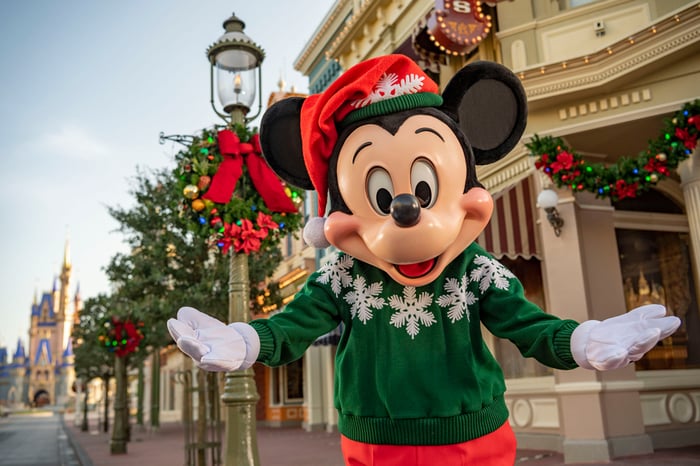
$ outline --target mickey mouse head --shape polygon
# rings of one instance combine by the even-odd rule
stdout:
[[[526,125],[526,98],[519,79],[505,67],[491,62],[477,62],[467,65],[452,78],[440,96],[437,85],[407,56],[390,55],[364,61],[346,71],[323,93],[304,98],[291,98],[276,103],[263,116],[260,135],[264,158],[282,179],[303,189],[315,189],[318,193],[320,217],[326,215],[326,202],[330,199],[330,208],[321,229],[315,221],[305,228],[305,237],[317,247],[329,244],[384,271],[394,280],[405,285],[420,286],[435,280],[449,263],[477,238],[489,221],[493,207],[492,197],[478,182],[475,165],[492,163],[506,155],[518,141]]]

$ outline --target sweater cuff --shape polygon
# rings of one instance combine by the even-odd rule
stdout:
[[[572,369],[577,367],[577,363],[574,359],[571,349],[571,337],[574,331],[579,325],[578,323],[572,320],[567,320],[557,332],[555,333],[553,341],[555,353],[558,358],[567,366]]]
[[[270,359],[274,351],[274,340],[272,332],[266,322],[258,320],[250,321],[250,325],[257,331],[260,341],[260,350],[257,359],[260,362],[264,362]]]

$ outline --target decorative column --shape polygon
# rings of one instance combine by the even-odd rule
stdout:
[[[692,263],[696,289],[700,286],[700,155],[696,149],[687,160],[680,163],[677,170],[681,178],[681,187],[683,192],[690,235]]]
[[[335,354],[333,346],[325,346],[322,351],[321,373],[323,374],[324,402],[324,419],[326,426],[326,431],[333,432],[337,431],[338,417],[338,413],[334,404],[334,384],[335,362],[334,356]]]
[[[323,413],[324,405],[323,380],[324,374],[322,364],[322,357],[321,353],[325,347],[323,346],[311,346],[306,352],[304,356],[304,408],[305,414],[303,424],[303,428],[307,431],[313,431],[317,430],[324,425]]]
[[[613,218],[614,209],[608,202],[595,199],[591,193],[579,193],[574,197],[569,190],[559,190],[560,201],[557,208],[565,223],[558,238],[542,212],[540,220],[544,258],[543,266],[550,312],[564,318],[570,318],[580,322],[591,319],[602,320],[626,312]],[[639,392],[640,386],[632,365],[619,370],[602,372],[580,369],[569,371],[555,371],[555,391],[558,395],[559,413],[565,462],[607,462],[616,457],[652,452],[651,440],[644,431]]]

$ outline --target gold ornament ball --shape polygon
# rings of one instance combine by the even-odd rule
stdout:
[[[183,192],[184,196],[189,199],[195,199],[197,198],[199,193],[199,189],[197,186],[193,185],[188,185],[184,187]]]
[[[285,190],[285,194],[289,197],[293,196],[292,195],[292,192],[290,188],[289,187],[285,187],[284,192]]]
[[[192,208],[197,212],[198,212],[202,211],[205,207],[205,202],[200,199],[194,199],[192,203]]]
[[[650,176],[650,180],[654,183],[656,183],[658,180],[658,175],[654,174],[651,174]]]
[[[301,196],[296,196],[298,197],[293,197],[291,198],[294,205],[297,209],[300,209],[302,207],[304,202]]]
[[[656,155],[656,159],[661,162],[666,161],[667,157],[668,156],[664,153],[660,153]]]

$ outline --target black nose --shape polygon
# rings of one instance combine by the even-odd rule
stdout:
[[[392,200],[390,207],[390,212],[392,217],[398,226],[403,227],[409,227],[414,225],[419,221],[420,217],[421,209],[419,201],[416,197],[410,194],[400,194]]]

